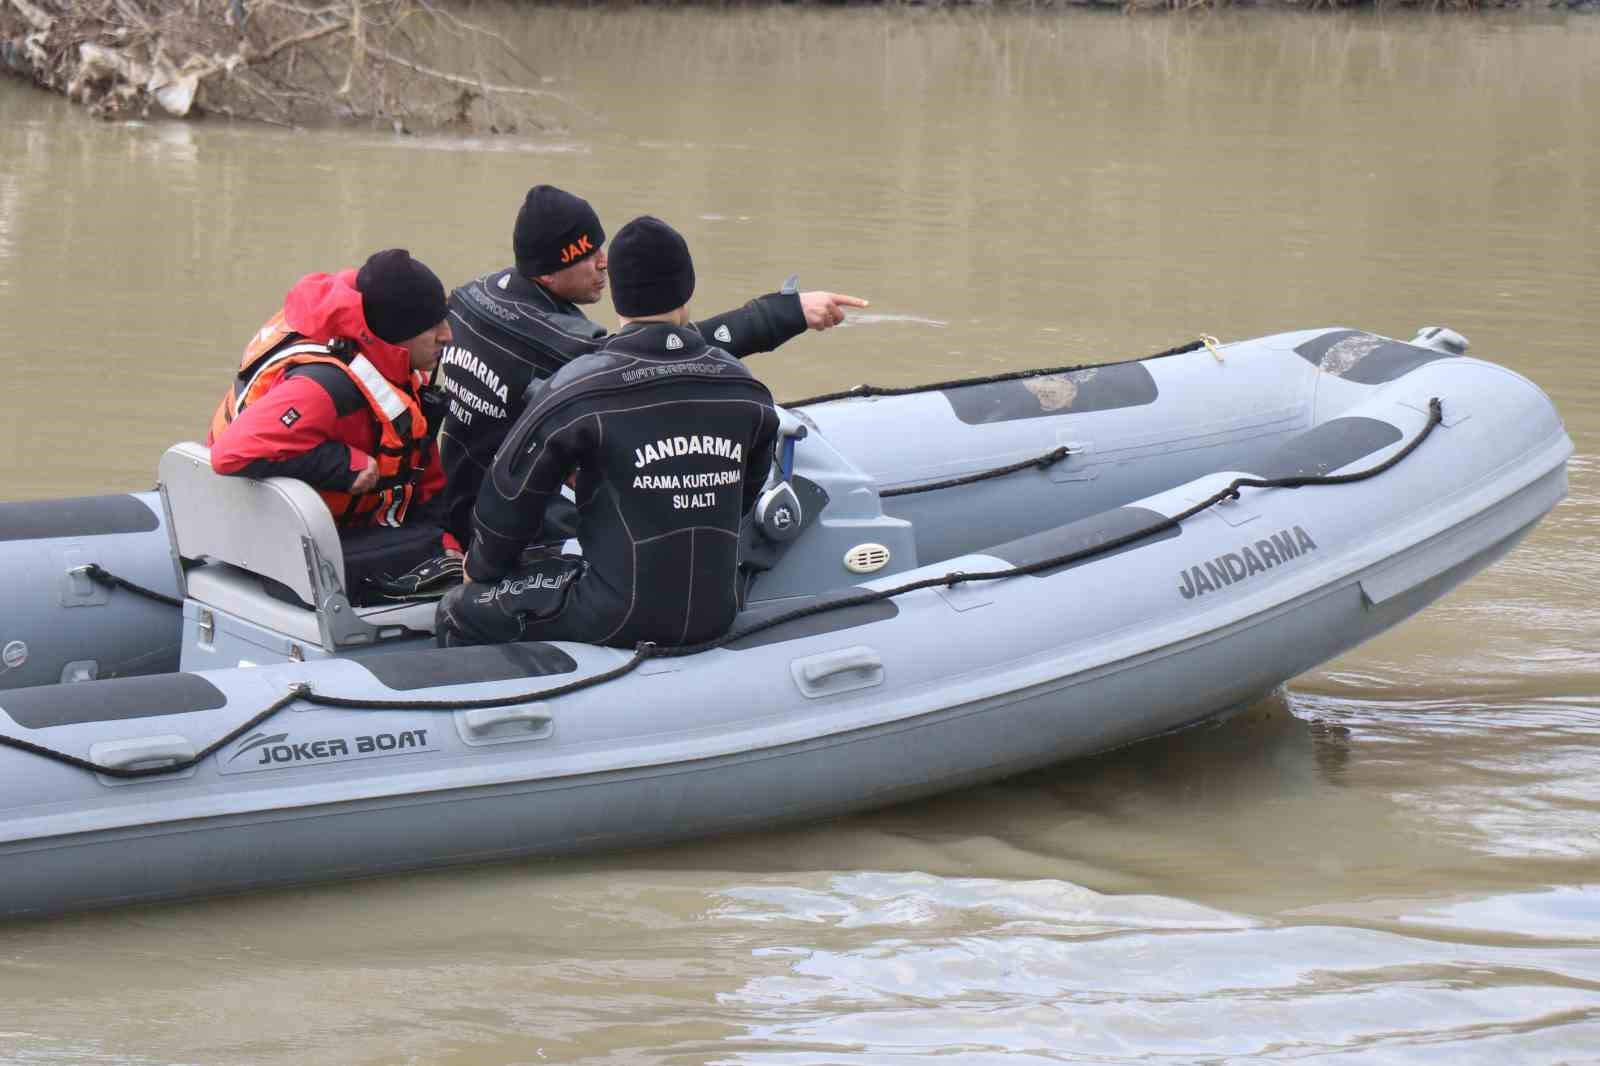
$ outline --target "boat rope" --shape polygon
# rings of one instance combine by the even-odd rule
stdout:
[[[1437,397],[1429,400],[1427,424],[1402,448],[1387,459],[1365,470],[1335,475],[1310,475],[1280,478],[1242,477],[1183,511],[1095,545],[1002,570],[975,572],[954,571],[881,590],[866,590],[771,615],[715,639],[691,645],[665,647],[646,642],[637,645],[632,656],[614,668],[550,688],[504,696],[443,700],[381,700],[316,693],[309,682],[297,682],[280,698],[191,757],[150,767],[104,767],[88,760],[1,734],[0,744],[114,778],[133,779],[187,771],[297,701],[330,708],[370,711],[451,711],[494,708],[550,700],[619,679],[651,659],[681,658],[713,650],[777,627],[823,613],[882,602],[918,590],[1031,575],[1071,565],[1103,555],[1172,528],[1223,501],[1239,499],[1242,489],[1292,489],[1310,486],[1351,484],[1381,475],[1411,455],[1442,422],[1442,403]]]
[[[783,407],[799,407],[858,397],[890,397],[1012,381],[1102,368],[1122,364],[1118,362],[1103,362],[1048,368],[1038,368],[910,386],[883,386],[860,384],[844,390],[782,403]],[[1203,338],[1141,358],[1136,362],[1141,362],[1183,354],[1209,346],[1220,361],[1221,357],[1215,348],[1216,338]]]
[[[1044,469],[1066,457],[1071,452],[1067,446],[1060,446],[1042,455],[998,468],[935,482],[880,490],[879,498],[891,498],[960,486],[1006,475],[1029,468]]]
[[[95,562],[71,568],[68,574],[82,574],[97,583],[110,588],[119,588],[160,603],[181,609],[183,603],[180,599],[143,587],[107,571]]]

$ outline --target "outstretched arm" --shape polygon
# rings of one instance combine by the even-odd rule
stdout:
[[[787,290],[767,294],[748,301],[742,307],[693,323],[706,341],[740,358],[772,350],[809,329],[818,331],[830,328],[844,321],[846,308],[868,306],[868,301],[853,296],[821,291],[800,292]]]

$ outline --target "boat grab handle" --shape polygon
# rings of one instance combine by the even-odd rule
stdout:
[[[541,739],[552,734],[554,729],[553,720],[542,704],[516,706],[480,708],[461,712],[460,718],[465,729],[474,737],[482,737],[494,735],[513,735],[518,739]],[[512,732],[509,727],[523,727]]]
[[[791,673],[802,694],[811,699],[876,686],[884,681],[884,669],[882,659],[874,649],[866,646],[856,646],[795,660],[791,664]]]
[[[126,770],[152,768],[189,762],[195,758],[196,748],[188,738],[173,734],[94,743],[90,747],[88,755],[91,762],[108,770]],[[115,787],[184,779],[193,776],[196,767],[190,766],[185,771],[152,777],[123,778],[97,774],[98,779],[104,784]]]

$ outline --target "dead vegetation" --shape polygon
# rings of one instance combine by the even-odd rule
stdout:
[[[499,39],[467,19],[423,0],[0,0],[0,57],[11,70],[106,117],[216,114],[288,125],[348,121],[408,127],[458,126],[499,131],[546,124],[539,111],[566,104],[559,95],[535,87],[539,79]]]
[[[498,132],[547,127],[578,108],[559,94],[538,87],[540,79],[499,38],[460,13],[472,0],[0,0],[0,66],[66,96],[104,117],[140,117],[156,112],[179,116],[215,114],[286,125],[347,121],[406,128],[457,127]],[[1520,0],[897,0],[919,6],[1121,7],[1126,12],[1188,11],[1240,6],[1331,8],[1385,6],[1465,10],[1514,4]],[[1600,0],[1533,0],[1551,5],[1591,6]]]

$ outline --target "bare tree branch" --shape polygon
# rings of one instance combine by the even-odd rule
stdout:
[[[267,62],[286,50],[297,48],[314,42],[341,31],[349,27],[349,21],[342,21],[321,26],[278,42],[259,54],[250,57],[249,61],[254,63]]]
[[[485,93],[492,93],[554,99],[573,107],[578,108],[568,97],[552,91],[525,87],[493,84],[472,78],[437,70],[381,50],[373,49],[372,54],[380,57],[386,61],[448,84],[461,86]]]
[[[11,5],[28,23],[37,32],[47,32],[51,29],[53,21],[46,13],[26,0],[10,0]]]
[[[364,57],[363,26],[361,8],[361,0],[353,0],[349,24],[350,28],[351,51],[349,64],[344,82],[338,91],[340,96],[348,96],[352,90],[357,71]]]

